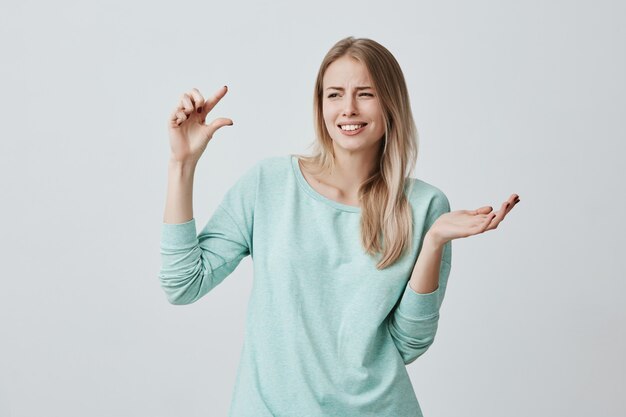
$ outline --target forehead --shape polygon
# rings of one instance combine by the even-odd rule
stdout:
[[[331,85],[335,86],[344,85],[367,85],[370,81],[369,73],[365,65],[355,59],[348,56],[343,56],[329,65],[326,70],[323,77],[323,82],[324,86]]]

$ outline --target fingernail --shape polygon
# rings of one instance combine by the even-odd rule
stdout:
[[[228,88],[225,84],[224,88]]]
[[[201,113],[202,111],[202,107],[199,107],[197,110],[198,113]]]

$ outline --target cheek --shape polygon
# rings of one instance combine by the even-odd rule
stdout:
[[[330,130],[334,124],[333,120],[327,115],[324,115],[324,121],[327,128],[328,129]]]
[[[384,120],[383,113],[378,109],[373,109],[373,118],[376,122],[378,126],[376,127],[379,128],[383,128],[384,130]]]
[[[323,108],[323,117],[325,122],[327,126],[334,126],[335,121],[336,117],[335,113],[333,113],[331,109],[327,108]]]
[[[375,103],[371,103],[372,105],[368,107],[368,112],[377,120],[381,120],[383,115],[382,109],[379,105]]]

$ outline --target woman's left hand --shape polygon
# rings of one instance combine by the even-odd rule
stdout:
[[[508,213],[520,200],[518,194],[513,194],[503,204],[500,211],[492,212],[493,208],[490,206],[485,206],[475,210],[458,210],[442,214],[434,223],[427,233],[427,237],[432,240],[438,245],[442,246],[449,241],[454,239],[463,238],[482,233],[488,230],[495,229]]]

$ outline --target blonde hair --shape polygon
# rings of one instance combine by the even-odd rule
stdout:
[[[385,126],[385,133],[379,153],[379,164],[361,185],[358,193],[361,209],[361,242],[366,252],[372,256],[381,253],[381,258],[376,265],[377,269],[383,269],[391,265],[411,247],[413,231],[412,209],[404,191],[409,184],[407,178],[415,167],[418,153],[418,134],[412,115],[408,93],[404,77],[400,67],[393,55],[385,47],[370,39],[350,36],[339,41],[328,51],[321,64],[317,76],[314,92],[314,123],[316,136],[313,155],[292,154],[299,158],[306,169],[315,174],[326,171],[332,171],[334,164],[334,153],[333,142],[326,128],[323,115],[323,77],[328,66],[340,57],[348,56],[364,64],[368,71],[382,109]]]

